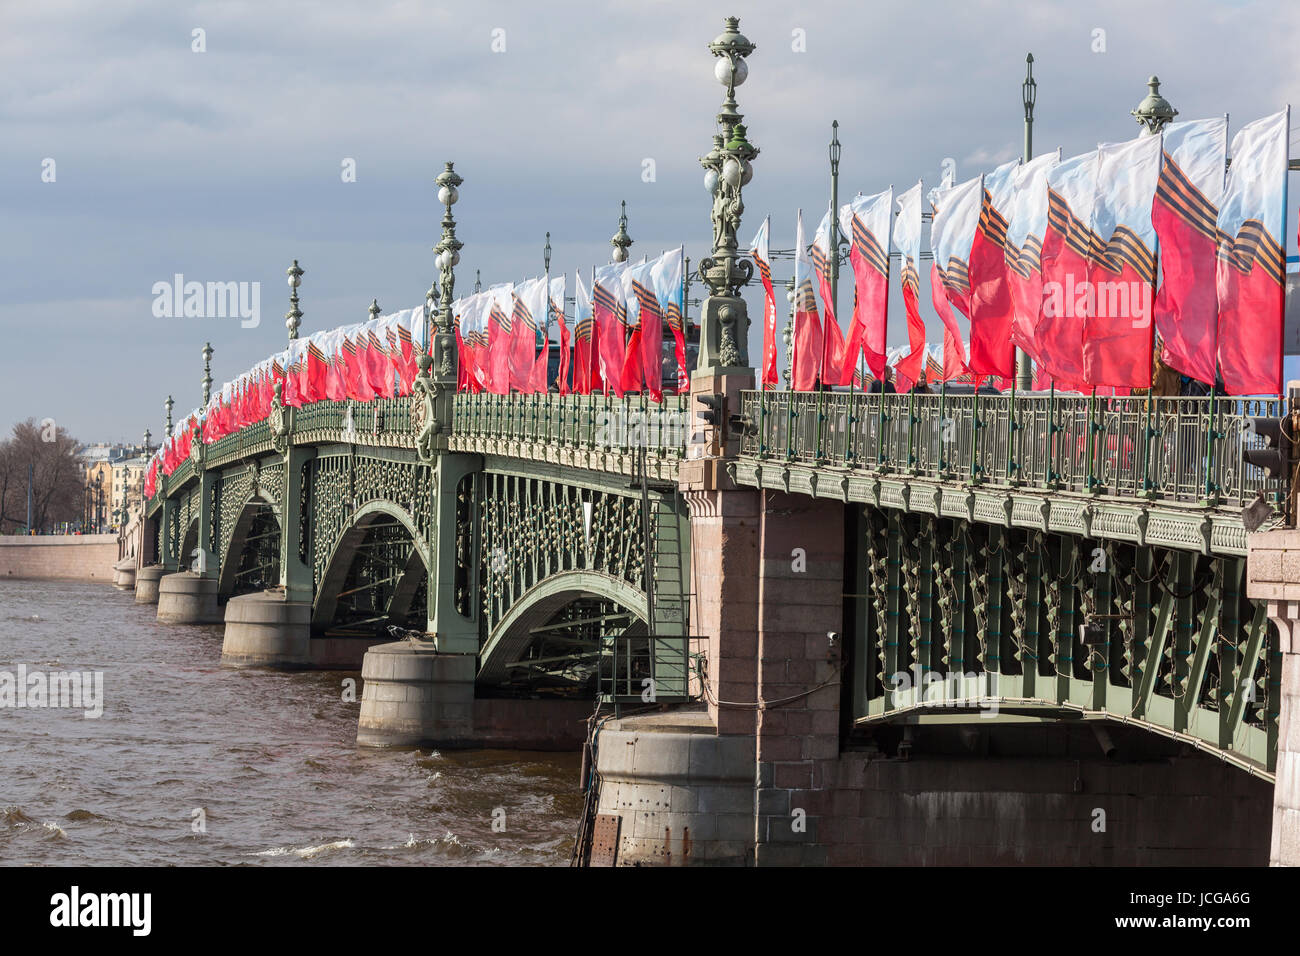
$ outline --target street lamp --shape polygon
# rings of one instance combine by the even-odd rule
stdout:
[[[169,395],[164,404],[166,412],[166,436],[171,437],[173,430],[173,418],[172,414],[174,405],[174,399]]]
[[[734,91],[748,76],[747,58],[757,47],[738,31],[739,18],[725,18],[725,29],[708,47],[716,59],[714,77],[727,89],[725,98],[716,118],[719,128],[709,152],[699,160],[705,171],[705,184],[712,196],[713,251],[699,262],[698,274],[711,290],[703,308],[697,371],[746,367],[747,362],[746,334],[749,322],[741,290],[753,275],[753,264],[748,257],[739,255],[737,234],[744,208],[741,193],[753,174],[752,162],[760,151],[748,141]]]
[[[627,231],[628,220],[626,214],[626,203],[624,199],[621,203],[621,211],[618,232],[609,240],[614,248],[612,255],[612,262],[621,263],[628,261],[630,247],[634,242]]]
[[[549,276],[552,251],[550,240],[550,233],[546,232],[546,242],[543,250],[544,262],[544,271]]]
[[[202,380],[203,392],[203,408],[206,409],[210,401],[212,380],[211,371],[211,358],[214,352],[209,342],[205,344],[202,353],[204,361],[204,375]]]
[[[1032,158],[1032,128],[1037,86],[1032,74],[1032,68],[1034,60],[1032,53],[1028,53],[1026,59],[1026,77],[1022,85],[1022,101],[1024,109],[1024,154],[1021,162],[1028,163]],[[1032,389],[1033,371],[1033,361],[1022,349],[1016,348],[1016,387],[1026,391]]]
[[[304,271],[300,268],[296,258],[287,272],[289,285],[291,289],[290,301],[291,309],[286,315],[286,325],[289,341],[297,340],[301,319],[303,315],[299,308],[299,302],[298,291]]]
[[[831,171],[831,192],[829,249],[828,253],[830,277],[832,311],[838,316],[838,282],[840,267],[840,248],[843,241],[840,232],[838,217],[838,176],[842,147],[838,139],[838,120],[832,122],[832,139],[828,147]]]
[[[151,452],[151,447],[150,445],[152,434],[150,430],[146,428],[143,434],[144,444],[144,455],[147,459]]]
[[[454,171],[453,163],[446,161],[444,171],[436,177],[438,201],[444,205],[443,230],[440,240],[433,248],[439,273],[436,300],[435,289],[431,287],[427,300],[430,321],[426,323],[425,344],[418,361],[421,374],[427,376],[433,364],[430,346],[430,336],[438,336],[437,349],[439,355],[438,380],[456,382],[456,352],[453,329],[455,320],[453,313],[454,285],[454,268],[460,261],[460,251],[464,245],[456,237],[452,206],[459,200],[459,187],[465,180]],[[435,311],[434,302],[440,303],[440,311]]]
[[[1162,129],[1178,115],[1178,111],[1159,93],[1160,82],[1157,76],[1152,75],[1148,81],[1148,94],[1131,113],[1139,124],[1143,126],[1145,131],[1153,135],[1160,133]]]
[[[792,275],[786,283],[787,297],[790,307],[788,319],[783,331],[782,336],[786,351],[787,361],[783,373],[787,389],[790,387],[791,374],[793,331],[793,325],[795,308],[796,288],[795,280]]]

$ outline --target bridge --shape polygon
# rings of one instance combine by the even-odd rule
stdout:
[[[700,270],[709,287],[689,390],[654,403],[646,394],[485,393],[458,389],[449,261],[440,260],[443,290],[409,395],[288,405],[279,384],[267,418],[206,444],[197,429],[187,457],[158,481],[145,507],[135,594],[165,621],[225,623],[224,660],[233,665],[361,669],[364,682],[357,741],[366,746],[591,746],[593,764],[581,859],[597,863],[987,862],[1224,863],[1294,862],[1299,853],[1286,718],[1296,575],[1256,573],[1250,545],[1294,533],[1291,483],[1245,460],[1268,443],[1257,425],[1290,415],[1293,399],[1110,397],[757,390],[743,332],[748,323],[733,224]]]

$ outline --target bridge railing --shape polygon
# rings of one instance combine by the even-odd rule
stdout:
[[[407,397],[371,400],[363,402],[353,400],[317,402],[294,409],[293,429],[295,437],[301,435],[305,440],[314,441],[325,439],[362,442],[385,445],[414,446],[414,432],[411,414],[411,399]]]
[[[651,459],[683,458],[688,437],[688,395],[665,395],[662,403],[655,403],[644,395],[611,396],[591,395],[458,393],[453,402],[453,441],[464,438],[533,443],[550,447],[596,451],[631,452],[644,448]]]
[[[1263,445],[1251,426],[1251,418],[1284,415],[1284,403],[1278,399],[1208,398],[1044,396],[986,395],[905,395],[834,392],[746,392],[742,393],[742,410],[754,427],[742,438],[742,455],[761,459],[848,468],[863,467],[944,479],[1191,502],[1207,500],[1244,506],[1259,492],[1278,501],[1284,483],[1243,462],[1242,450]]]

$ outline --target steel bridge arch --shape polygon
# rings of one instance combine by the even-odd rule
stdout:
[[[417,555],[426,571],[432,566],[433,559],[423,535],[409,512],[400,505],[387,499],[371,499],[357,509],[343,528],[332,547],[314,599],[312,616],[313,626],[327,624],[333,617],[342,584],[348,573],[357,549],[370,527],[378,518],[388,517],[397,521],[406,529],[414,545],[412,563]],[[406,596],[407,600],[415,591],[412,586]],[[410,578],[410,565],[404,578]]]
[[[602,572],[589,570],[569,570],[550,575],[523,593],[493,630],[480,652],[480,664],[477,680],[492,683],[505,679],[507,665],[518,659],[532,639],[531,628],[544,623],[557,611],[577,597],[601,597],[616,602],[635,615],[639,624],[643,626],[648,619],[647,599],[644,591],[627,581]]]
[[[224,551],[219,557],[218,593],[223,601],[234,589],[234,578],[239,568],[239,560],[242,556],[248,533],[255,518],[257,509],[249,507],[255,503],[267,504],[271,509],[283,536],[283,517],[280,504],[269,492],[259,486],[255,486],[244,498],[239,507],[229,542]]]

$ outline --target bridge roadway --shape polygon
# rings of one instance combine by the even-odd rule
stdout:
[[[360,744],[577,746],[596,692],[618,713],[598,731],[593,862],[1241,862],[1288,861],[1300,841],[1278,829],[1300,802],[1273,789],[1290,763],[1282,674],[1291,672],[1285,580],[1251,591],[1243,508],[1259,499],[1263,533],[1284,525],[1289,487],[1241,461],[1254,417],[1278,415],[1277,401],[1002,396],[755,392],[749,369],[695,373],[691,396],[643,397],[456,394],[449,381],[423,378],[412,397],[274,408],[269,419],[194,451],[147,502],[136,600],[157,601],[160,620],[226,622],[224,660],[236,665],[363,668]],[[722,421],[704,425],[690,401],[704,393],[723,397]],[[388,624],[424,636],[391,642]]]

